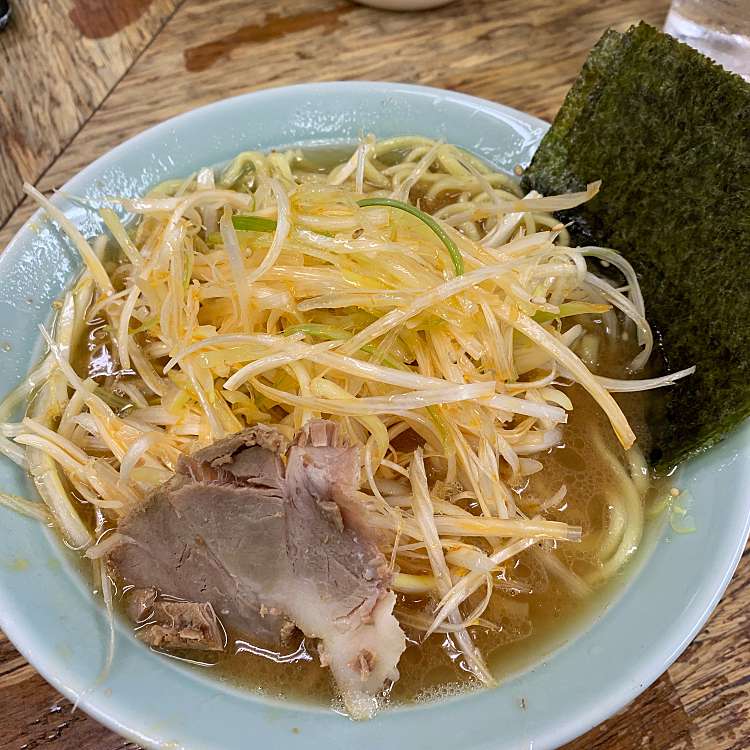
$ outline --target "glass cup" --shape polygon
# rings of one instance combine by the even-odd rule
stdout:
[[[694,47],[726,68],[739,74],[750,81],[750,0],[672,0],[672,4],[664,26],[665,32]]]

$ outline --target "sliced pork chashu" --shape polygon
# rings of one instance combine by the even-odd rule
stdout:
[[[320,663],[330,668],[350,714],[357,719],[371,716],[377,705],[376,697],[387,680],[398,679],[397,663],[405,647],[405,637],[392,613],[395,601],[385,560],[367,529],[362,512],[351,493],[360,485],[357,449],[338,446],[336,425],[319,419],[308,424],[291,447],[279,433],[261,424],[218,442],[180,461],[177,473],[140,508],[120,523],[119,530],[126,540],[110,553],[110,562],[125,583],[140,588],[155,587],[160,594],[211,605],[220,619],[227,625],[269,645],[281,643],[296,626],[308,637],[319,639]]]

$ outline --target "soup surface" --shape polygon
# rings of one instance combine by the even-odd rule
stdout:
[[[471,632],[500,680],[530,667],[568,639],[576,637],[602,613],[627,580],[636,558],[613,580],[598,588],[585,601],[575,597],[527,551],[520,554],[512,567],[497,578],[501,592],[487,616],[499,627],[492,629],[474,627]],[[525,486],[517,488],[521,494],[544,497],[562,483],[569,489],[565,504],[555,517],[584,527],[584,538],[597,536],[607,524],[607,488],[618,486],[596,440],[617,456],[622,452],[604,415],[584,390],[574,385],[569,391],[574,407],[565,429],[564,442],[541,458],[545,470],[531,477]],[[298,632],[283,650],[275,650],[229,630],[227,652],[217,655],[196,657],[189,652],[163,653],[202,670],[207,669],[218,679],[278,699],[338,706],[335,685],[329,672],[320,668],[316,644]],[[424,640],[407,626],[408,645],[399,663],[400,679],[389,689],[388,698],[392,704],[435,700],[479,688],[448,634],[435,634]],[[97,378],[113,372],[113,360],[100,320],[92,323],[88,345],[80,347],[76,369]],[[618,398],[636,432],[644,453],[649,449],[646,408],[653,405],[653,394],[620,394]],[[633,346],[607,347],[602,320],[589,324],[592,334],[602,342],[603,354],[596,370],[613,377],[623,374],[624,364],[633,353]],[[597,561],[580,545],[560,548],[561,557],[569,568],[582,575],[596,568]],[[401,596],[399,606],[402,612],[420,612],[430,601]],[[663,494],[662,481],[656,480],[643,502],[647,505]],[[125,596],[119,597],[121,611]]]
[[[90,295],[75,313],[68,383],[53,374],[32,403],[28,445],[49,453],[62,467],[59,486],[71,503],[67,536],[82,539],[106,594],[112,574],[116,604],[124,613],[133,589],[111,565],[113,551],[138,541],[118,532],[171,479],[242,489],[223,474],[181,464],[183,456],[261,422],[289,441],[322,416],[357,454],[360,485],[349,490],[361,517],[340,521],[336,533],[360,533],[375,554],[388,603],[388,615],[406,648],[393,654],[400,678],[385,670],[380,696],[393,703],[426,700],[489,684],[531,665],[601,612],[631,569],[644,532],[644,507],[651,479],[646,463],[651,392],[663,379],[646,377],[654,338],[642,312],[635,276],[625,260],[607,248],[568,248],[566,230],[550,212],[588,200],[596,191],[549,198],[521,195],[517,182],[455,147],[413,136],[382,142],[364,140],[353,155],[334,149],[241,154],[229,166],[158,186],[149,196],[124,203],[142,219],[126,229],[112,212],[103,215],[119,247],[101,237],[76,288]],[[225,650],[164,648],[166,655],[205,668],[217,677],[277,697],[337,704],[337,684],[318,656],[326,637],[306,638],[297,613],[298,630],[279,648],[271,648],[238,628],[228,630]],[[367,648],[359,653],[363,683],[376,662]],[[166,598],[199,601],[194,592],[159,591]],[[138,636],[154,633],[154,620],[139,621]],[[175,545],[198,543],[218,552],[200,536]],[[339,664],[339,677],[355,662]]]
[[[502,597],[497,597],[487,617],[500,626],[496,631],[475,626],[471,631],[500,681],[539,662],[549,653],[590,626],[628,580],[630,569],[638,564],[638,557],[584,601],[576,598],[538,563],[533,554],[525,551],[505,574],[511,581],[506,584],[501,579]],[[619,450],[608,424],[588,395],[574,387],[572,395],[575,408],[566,427],[564,444],[544,457],[545,470],[522,491],[545,494],[545,483],[556,486],[563,482],[569,489],[569,501],[558,517],[581,525],[593,536],[606,524],[606,488],[613,484],[610,467],[592,445],[592,435],[599,434],[612,452]],[[229,640],[233,647],[212,660],[196,660],[185,652],[178,656],[201,669],[209,669],[217,678],[272,698],[338,706],[335,686],[328,671],[320,669],[315,643],[299,635],[282,651],[275,651],[230,631]],[[436,700],[480,687],[467,670],[455,645],[447,634],[434,634],[425,640],[407,628],[408,645],[399,663],[400,678],[388,692],[391,704]],[[626,397],[628,415],[645,443],[648,439],[643,419],[645,396]],[[583,550],[572,548],[564,558],[570,568],[582,574],[595,568],[596,563]],[[400,608],[420,611],[426,603],[401,597]],[[644,504],[661,496],[661,484],[656,481]]]

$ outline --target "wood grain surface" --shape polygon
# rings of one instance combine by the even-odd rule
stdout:
[[[138,56],[152,40],[177,6],[177,0],[135,0],[101,3],[96,0],[54,0],[50,2],[16,3],[10,26],[0,36],[0,191],[0,226],[6,221],[21,200],[23,180],[36,182],[116,85]]]
[[[359,79],[407,81],[443,87],[482,96],[551,120],[592,44],[608,25],[622,29],[641,18],[661,26],[669,0],[464,0],[434,11],[402,14],[371,10],[340,0],[125,0],[102,2],[95,0],[15,1],[13,25],[0,34],[0,244],[2,248],[32,211],[27,201],[20,201],[22,179],[33,181],[46,191],[59,186],[95,158],[146,127],[191,108],[246,91],[313,80]],[[570,745],[565,750],[736,750],[750,749],[750,551],[746,551],[732,585],[708,624],[680,659],[632,705]],[[67,702],[36,673],[0,634],[0,747],[4,750],[135,750],[135,746],[107,731]]]

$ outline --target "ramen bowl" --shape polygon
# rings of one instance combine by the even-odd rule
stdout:
[[[586,731],[631,701],[664,671],[696,635],[725,590],[745,545],[750,515],[750,427],[746,424],[715,448],[684,465],[671,480],[690,500],[695,532],[676,534],[665,518],[656,519],[625,579],[574,621],[569,622],[522,668],[508,672],[497,689],[442,696],[385,710],[368,722],[352,722],[329,707],[278,700],[212,678],[209,670],[199,670],[153,653],[134,639],[128,623],[117,621],[115,659],[105,679],[98,679],[105,661],[108,623],[105,611],[80,568],[77,556],[61,544],[52,529],[0,507],[0,625],[21,652],[51,684],[96,719],[134,742],[149,747],[194,750],[233,750],[248,747],[294,747],[306,750],[408,748],[525,749],[554,748]],[[543,121],[500,105],[452,92],[400,84],[349,82],[297,86],[263,91],[215,103],[160,124],[113,149],[66,184],[63,191],[97,205],[108,196],[137,196],[159,181],[191,173],[203,165],[221,163],[244,149],[262,150],[297,145],[311,147],[353,143],[366,132],[384,137],[413,132],[460,145],[504,171],[528,163],[547,127]],[[53,304],[81,269],[75,249],[37,212],[0,256],[0,397],[13,388],[42,353],[38,324],[50,322]],[[23,471],[3,458],[0,462],[0,491],[27,496],[34,491]],[[94,215],[77,203],[67,203],[66,213],[88,236],[101,230]]]

